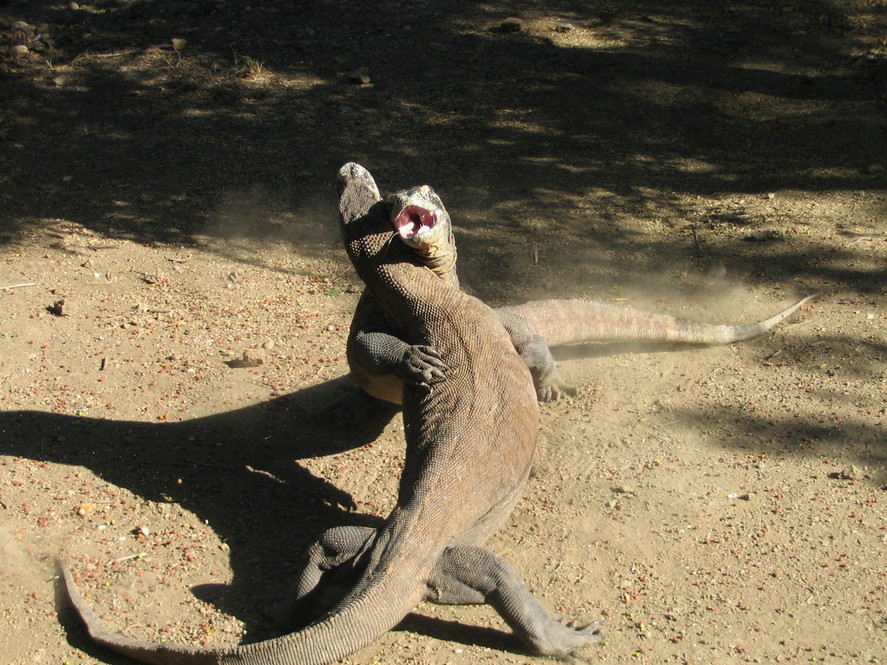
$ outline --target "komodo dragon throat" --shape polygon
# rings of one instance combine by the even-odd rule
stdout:
[[[407,453],[396,506],[380,530],[354,527],[332,528],[309,552],[309,563],[297,584],[296,599],[323,597],[331,585],[348,587],[331,608],[304,629],[272,640],[225,649],[208,649],[142,642],[107,632],[64,571],[68,592],[94,640],[136,660],[162,665],[222,664],[255,665],[321,665],[341,659],[366,645],[391,628],[422,600],[448,604],[490,603],[535,653],[565,658],[578,657],[578,650],[599,639],[600,624],[579,627],[552,619],[508,564],[481,545],[509,515],[527,480],[536,443],[539,413],[531,377],[494,312],[484,304],[435,276],[394,235],[371,175],[353,162],[339,170],[340,214],[346,248],[356,269],[397,335],[413,344],[433,346],[447,367],[447,380],[422,389],[408,385],[403,390],[403,414]]]
[[[562,299],[531,301],[521,305],[501,307],[495,310],[509,334],[516,349],[532,372],[539,401],[550,401],[573,389],[561,380],[548,346],[606,341],[627,342],[665,342],[707,345],[732,343],[762,334],[786,319],[817,295],[799,300],[787,308],[762,321],[740,325],[703,323],[626,306],[581,299]],[[359,302],[352,324],[348,345],[348,357],[352,372],[366,393],[393,403],[400,403],[403,382],[421,386],[444,379],[445,368],[433,349],[426,346],[411,346],[394,335],[370,293],[365,293]],[[414,250],[418,258],[442,279],[458,287],[456,268],[457,251],[450,218],[440,198],[429,187],[416,187],[394,193],[385,200],[389,216],[403,243]]]

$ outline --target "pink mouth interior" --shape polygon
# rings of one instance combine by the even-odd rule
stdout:
[[[405,207],[394,219],[394,225],[397,231],[402,238],[407,240],[417,238],[430,232],[435,226],[440,218],[440,210],[429,210],[413,205]]]

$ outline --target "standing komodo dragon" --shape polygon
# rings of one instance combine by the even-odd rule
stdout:
[[[561,380],[548,346],[605,341],[628,342],[665,342],[695,344],[728,344],[760,335],[783,321],[816,296],[812,295],[799,300],[787,308],[760,322],[736,325],[703,323],[626,306],[581,299],[560,299],[531,301],[521,305],[500,307],[495,310],[509,334],[516,349],[532,372],[539,401],[550,401],[573,389]],[[366,393],[387,401],[400,404],[403,382],[421,385],[443,379],[445,368],[433,349],[423,346],[412,346],[392,333],[371,292],[364,292],[356,308],[348,343],[348,358],[352,373]],[[416,187],[394,193],[386,199],[387,212],[402,241],[443,280],[458,287],[456,268],[457,251],[450,218],[440,198],[429,187]]]
[[[495,313],[483,303],[435,276],[397,239],[370,173],[353,162],[339,171],[340,215],[347,252],[392,330],[408,343],[431,346],[447,368],[447,380],[425,387],[406,386],[403,391],[403,417],[407,446],[396,506],[380,530],[354,527],[331,528],[309,552],[309,563],[296,587],[299,600],[323,595],[325,587],[347,581],[350,589],[321,617],[303,629],[272,640],[229,648],[211,649],[142,642],[106,631],[77,589],[67,569],[64,573],[68,593],[95,641],[136,660],[161,665],[231,664],[246,665],[319,665],[334,662],[365,646],[394,626],[422,600],[449,604],[490,603],[534,653],[565,658],[578,657],[578,650],[599,639],[600,625],[578,627],[552,619],[507,563],[480,545],[506,520],[526,484],[535,448],[539,416],[532,378]]]

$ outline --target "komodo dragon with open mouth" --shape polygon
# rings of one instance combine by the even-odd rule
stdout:
[[[560,377],[548,346],[606,341],[627,342],[665,342],[706,345],[732,343],[760,335],[786,319],[818,295],[810,295],[764,320],[749,324],[711,324],[621,305],[582,299],[559,299],[531,301],[521,305],[495,308],[516,349],[531,370],[540,402],[554,401],[563,393],[575,392]],[[371,292],[364,292],[356,309],[348,342],[348,360],[353,374],[364,391],[373,396],[396,404],[400,404],[403,382],[423,385],[444,379],[445,367],[433,348],[409,345],[392,333]],[[429,187],[415,187],[391,194],[386,200],[389,216],[402,241],[443,280],[459,287],[456,266],[457,251],[450,218],[441,200]]]
[[[397,238],[371,175],[361,166],[349,162],[339,171],[340,217],[347,252],[392,331],[411,344],[432,346],[446,369],[448,379],[422,388],[408,384],[403,388],[403,417],[407,446],[396,506],[382,528],[341,527],[329,530],[309,552],[309,563],[297,584],[296,599],[323,598],[329,586],[349,588],[325,614],[301,630],[271,640],[228,648],[211,649],[144,642],[108,632],[78,591],[68,570],[62,569],[68,593],[94,641],[137,660],[158,665],[323,665],[352,654],[395,626],[422,600],[448,604],[490,603],[535,654],[577,659],[579,650],[601,638],[599,622],[582,627],[552,619],[506,562],[480,545],[506,520],[525,487],[535,449],[539,417],[532,377],[493,310],[435,275]]]

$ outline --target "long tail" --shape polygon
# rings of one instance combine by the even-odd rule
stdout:
[[[426,579],[442,548],[429,552],[418,552],[416,547],[409,546],[405,556],[395,556],[396,561],[387,561],[383,571],[377,570],[373,580],[363,579],[354,592],[323,618],[299,631],[266,641],[227,648],[206,648],[141,641],[108,631],[77,588],[69,571],[61,566],[68,595],[94,641],[127,657],[153,665],[325,665],[338,661],[372,642],[399,623],[424,597],[425,590],[422,580]]]
[[[749,324],[713,324],[688,320],[669,315],[616,304],[577,299],[564,299],[533,301],[517,306],[502,307],[497,309],[524,318],[532,332],[544,338],[550,346],[597,341],[651,341],[702,344],[731,343],[760,335],[785,320],[805,304],[816,298],[817,294],[804,298],[778,313],[762,321]]]

